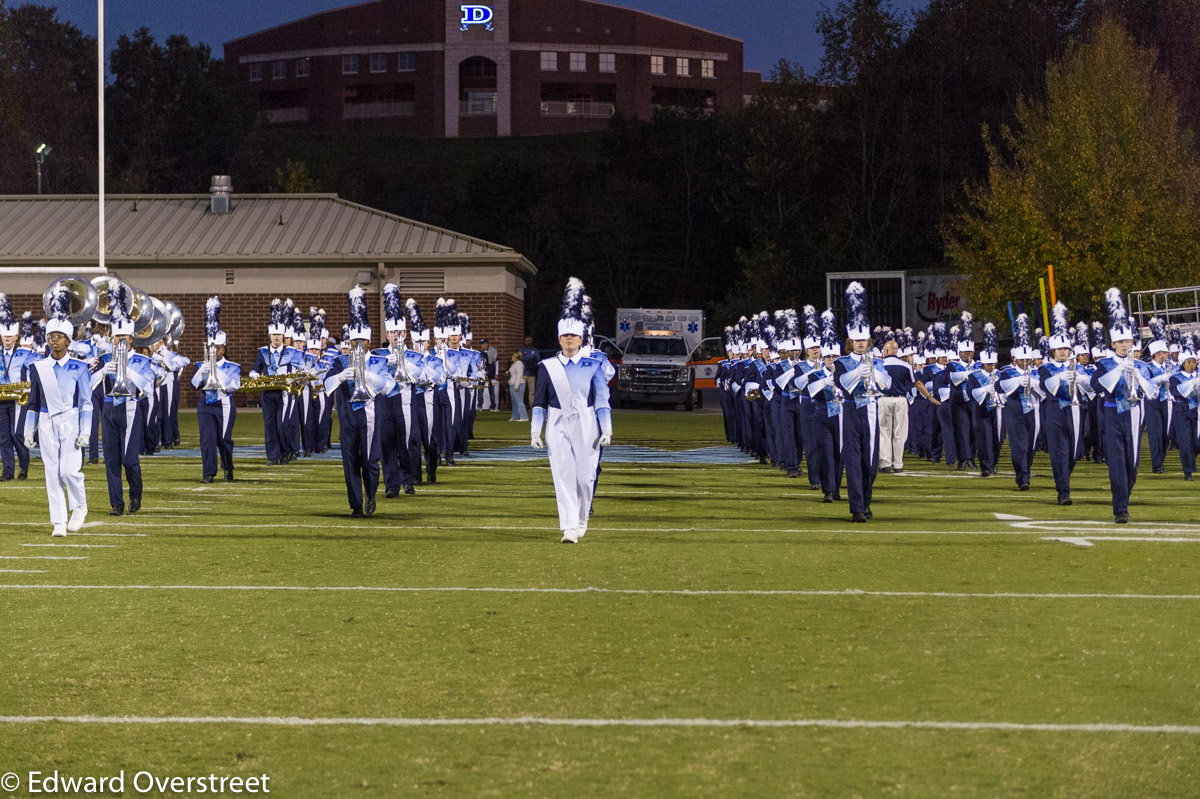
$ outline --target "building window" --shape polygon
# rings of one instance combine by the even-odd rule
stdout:
[[[342,74],[357,74],[359,71],[359,59],[357,55],[342,55]]]
[[[251,63],[249,66],[249,81],[263,81],[263,63]]]
[[[495,62],[487,58],[476,56],[465,60],[460,66],[460,78],[475,79],[485,79],[489,78],[494,81],[497,75],[497,68]]]
[[[542,71],[557,71],[557,52],[541,52],[540,57]]]
[[[664,56],[651,56],[651,74],[665,74],[664,61]]]
[[[382,53],[375,53],[370,55],[370,73],[383,73],[387,72],[387,55]]]
[[[615,54],[609,53],[599,53],[599,72],[615,72]]]
[[[689,67],[689,60],[685,58],[676,58],[676,74],[679,76],[690,76]]]
[[[308,58],[301,58],[296,60],[296,77],[301,78],[309,77],[310,73],[311,60]]]
[[[586,72],[587,68],[586,53],[580,53],[572,52],[570,55],[570,70],[574,72]]]
[[[275,80],[285,79],[287,76],[287,65],[286,61],[276,61],[272,63],[272,79]]]
[[[397,54],[398,67],[398,71],[415,71],[415,52],[402,52]]]
[[[715,64],[714,60],[705,59],[701,61],[701,78],[715,78]]]

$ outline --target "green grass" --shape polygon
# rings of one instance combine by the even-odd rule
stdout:
[[[11,589],[0,591],[5,645],[0,660],[0,716],[238,716],[460,718],[835,719],[1158,725],[1200,724],[1200,601],[1188,599],[736,594],[247,591]],[[413,497],[382,500],[376,518],[350,521],[339,463],[303,462],[286,467],[239,461],[235,485],[199,486],[199,464],[160,456],[143,460],[148,485],[142,514],[108,518],[102,473],[87,469],[94,533],[144,533],[140,538],[67,537],[66,543],[110,544],[112,550],[23,547],[50,542],[39,462],[27,482],[0,485],[0,556],[85,555],[82,561],[0,560],[0,568],[44,569],[46,574],[0,574],[6,584],[577,588],[1186,595],[1199,594],[1200,547],[1193,543],[1097,541],[1091,549],[1044,539],[1057,535],[1197,536],[1197,490],[1181,481],[1174,453],[1166,476],[1142,474],[1133,496],[1131,528],[1114,528],[1104,467],[1081,463],[1075,474],[1073,508],[1057,507],[1047,462],[1039,455],[1032,492],[1018,492],[1010,476],[984,480],[910,462],[911,475],[879,477],[871,525],[850,525],[845,503],[822,505],[818,493],[766,466],[606,465],[591,530],[579,546],[560,546],[548,469],[540,462],[487,464],[465,458]],[[273,794],[291,797],[408,796],[1191,797],[1200,783],[1200,736],[1141,733],[900,729],[475,726],[423,727],[278,727],[229,723],[104,726],[44,722],[0,724],[0,771],[58,770],[81,776],[148,770],[164,775],[270,775]],[[616,413],[617,441],[684,449],[721,443],[718,414]],[[477,426],[478,448],[527,442],[528,428],[485,413]],[[1031,531],[994,518],[997,511],[1052,523],[1092,520],[1106,524]],[[241,414],[236,439],[249,444],[262,429],[259,415]]]

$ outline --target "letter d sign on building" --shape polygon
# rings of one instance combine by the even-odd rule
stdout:
[[[461,21],[461,30],[466,31],[471,25],[484,25],[488,31],[493,31],[492,21],[494,13],[492,7],[481,5],[461,5],[462,16]]]

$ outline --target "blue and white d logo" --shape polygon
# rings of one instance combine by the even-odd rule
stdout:
[[[481,5],[460,5],[462,11],[461,30],[466,31],[472,25],[484,25],[488,31],[493,30],[492,21],[494,13],[492,7]]]

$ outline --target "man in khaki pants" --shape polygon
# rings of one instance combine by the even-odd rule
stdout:
[[[909,396],[912,391],[915,380],[911,366],[906,360],[915,350],[907,330],[897,330],[894,335],[891,331],[885,331],[882,349],[885,370],[892,378],[891,386],[883,391],[884,396],[879,399],[880,452],[879,471],[884,474],[903,472],[904,449],[908,434],[908,418]]]

